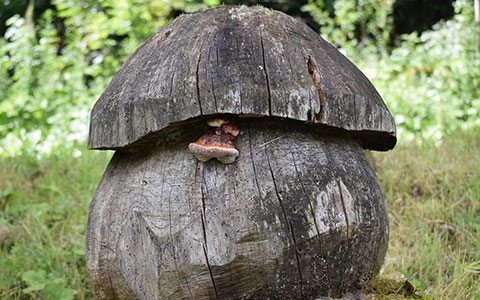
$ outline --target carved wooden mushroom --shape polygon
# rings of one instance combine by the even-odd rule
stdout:
[[[388,244],[388,219],[379,182],[361,149],[386,150],[393,148],[396,142],[394,122],[383,101],[370,82],[351,62],[304,24],[282,13],[258,7],[222,6],[181,16],[154,35],[126,60],[92,110],[89,143],[89,149],[112,149],[117,150],[105,172],[91,204],[87,230],[86,251],[87,264],[95,296],[100,299],[313,299],[318,296],[336,297],[365,287],[380,270]],[[234,142],[239,156],[228,165],[214,159],[202,163],[188,149],[207,129],[207,122],[216,118],[226,118],[237,124],[240,131]]]

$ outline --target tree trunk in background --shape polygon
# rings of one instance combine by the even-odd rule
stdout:
[[[480,30],[480,0],[474,0],[474,20],[476,24],[479,28]],[[478,46],[479,48],[480,51],[480,42]]]
[[[474,10],[475,20],[476,24],[480,27],[480,0],[474,0]]]

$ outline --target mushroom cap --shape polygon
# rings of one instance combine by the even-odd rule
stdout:
[[[302,121],[326,129],[331,133],[350,136],[358,140],[362,147],[374,150],[387,150],[393,148],[396,142],[396,131],[394,121],[383,100],[368,79],[349,60],[306,25],[283,13],[259,7],[231,6],[220,6],[180,16],[151,37],[127,59],[92,109],[88,149],[119,149],[140,144],[147,136],[160,135],[178,124],[195,119],[227,114],[242,116],[261,116]]]
[[[230,134],[235,137],[239,134],[239,130],[238,126],[232,123],[221,124],[221,129],[226,133]]]
[[[190,151],[194,152],[199,160],[204,162],[214,158],[231,157],[236,158],[239,154],[238,150],[233,147],[229,147],[224,145],[220,145],[212,146],[213,145],[206,146],[196,143],[190,143],[189,146]]]
[[[235,140],[235,136],[237,136],[225,131],[223,127],[228,124],[222,124],[222,129],[218,128],[217,129],[211,128],[202,136],[195,142],[189,144],[189,150],[194,153],[199,160],[204,162],[209,160],[213,158],[217,158],[219,160],[224,163],[232,163],[239,154],[238,150],[235,147],[233,141]],[[236,128],[238,133],[238,129],[233,123],[231,127]]]

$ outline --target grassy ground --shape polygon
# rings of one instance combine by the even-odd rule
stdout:
[[[382,183],[390,215],[391,232],[389,249],[384,267],[376,284],[368,291],[373,299],[480,299],[480,131],[454,134],[441,146],[400,146],[391,152],[374,154],[374,164]],[[84,235],[89,203],[109,158],[110,153],[84,152],[78,159],[70,155],[58,155],[40,160],[26,156],[0,160],[0,299],[92,299],[85,266],[84,251]]]
[[[108,153],[85,152],[81,157],[75,158],[70,155],[60,155],[40,160],[30,157],[20,157],[0,160],[0,248],[0,299],[72,299],[73,294],[78,299],[92,299],[84,260],[84,237],[87,219],[88,206],[109,158]]]
[[[391,229],[389,249],[384,267],[381,274],[382,278],[398,278],[402,275],[428,299],[480,299],[480,129],[469,133],[458,133],[451,135],[439,148],[432,145],[399,147],[389,153],[375,153],[375,166],[383,187],[389,215]]]

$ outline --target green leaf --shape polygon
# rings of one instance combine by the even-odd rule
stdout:
[[[26,271],[22,276],[22,280],[26,282],[28,288],[22,290],[26,293],[32,293],[30,292],[41,290],[45,288],[46,282],[46,272],[43,270],[33,271],[35,270],[29,270],[31,271]]]
[[[416,290],[425,291],[428,287],[424,281],[420,279],[414,279],[410,274],[406,272],[402,272],[402,274],[406,280],[407,281],[413,286]]]
[[[43,292],[49,299],[56,300],[72,300],[77,293],[77,291],[57,284],[52,283],[48,283],[50,284],[47,284]]]

